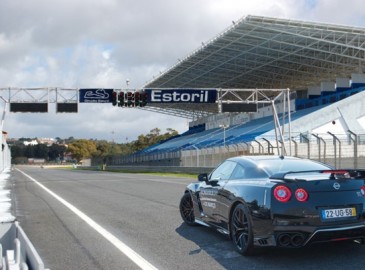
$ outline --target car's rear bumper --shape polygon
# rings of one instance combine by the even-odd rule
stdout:
[[[360,239],[365,241],[365,223],[356,223],[358,224],[344,225],[333,227],[328,226],[324,227],[320,227],[300,226],[296,227],[292,226],[288,227],[284,226],[276,227],[274,229],[273,234],[264,236],[254,236],[254,246],[274,246],[292,248],[297,248],[317,243]]]

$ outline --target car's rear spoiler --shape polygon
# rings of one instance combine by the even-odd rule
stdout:
[[[271,176],[270,179],[276,180],[280,180],[288,182],[306,181],[309,180],[305,178],[304,179],[303,174],[319,174],[330,174],[329,179],[364,179],[365,181],[365,169],[337,169],[333,170],[321,170],[299,171],[291,171],[287,172],[277,173]],[[294,177],[294,174],[301,174],[299,178]],[[288,175],[293,175],[289,178],[288,179]]]

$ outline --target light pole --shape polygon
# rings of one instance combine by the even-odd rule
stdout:
[[[228,126],[230,125],[226,125],[222,124],[224,125],[219,125],[220,128],[223,128],[224,144],[225,147],[226,145],[226,128],[230,127]]]
[[[115,131],[114,130],[111,132],[112,136],[112,142],[114,145],[114,139]]]

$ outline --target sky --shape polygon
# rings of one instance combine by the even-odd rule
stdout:
[[[142,87],[155,76],[177,63],[179,58],[183,58],[223,31],[236,21],[248,15],[263,16],[365,27],[365,11],[362,0],[226,0],[86,0],[0,0],[0,88],[9,87],[31,88],[37,87],[86,88],[123,88],[138,89]],[[10,138],[59,138],[98,139],[123,143],[136,140],[139,135],[148,133],[155,128],[159,128],[163,134],[169,127],[181,133],[189,129],[187,119],[131,108],[114,107],[110,104],[80,104],[78,114],[62,113],[56,114],[51,106],[49,113],[11,113],[6,109],[4,128]],[[4,101],[0,101],[2,113],[5,107]]]

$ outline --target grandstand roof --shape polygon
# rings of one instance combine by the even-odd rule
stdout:
[[[351,73],[363,73],[365,69],[365,28],[354,27],[254,16],[247,16],[237,22],[233,22],[230,27],[196,50],[163,73],[145,85],[144,88],[180,88],[255,89],[280,89],[303,90],[312,85],[318,85],[324,81],[335,81],[336,77],[350,78]],[[217,112],[216,106],[208,105],[192,105],[174,104],[170,105],[162,104],[150,104],[149,109],[165,113],[188,117],[195,113],[199,116]]]

